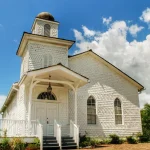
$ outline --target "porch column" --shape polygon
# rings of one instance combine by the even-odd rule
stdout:
[[[75,124],[77,124],[77,89],[75,89]]]
[[[78,88],[80,84],[81,81],[79,80],[75,85],[74,89],[75,99],[75,117],[74,115],[75,121],[76,126],[77,124],[77,94]]]
[[[32,99],[32,88],[33,90],[32,85],[32,81],[29,89],[29,98],[28,111],[28,121],[31,121],[31,113]]]
[[[31,121],[31,115],[32,101],[32,93],[34,86],[38,83],[40,82],[38,81],[33,82],[35,77],[33,77],[33,78],[30,85],[29,92],[29,99],[28,112],[28,121]]]

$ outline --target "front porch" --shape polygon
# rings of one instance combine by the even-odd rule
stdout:
[[[38,122],[40,121],[33,121],[33,120],[29,122],[30,121],[20,120],[15,120],[1,119],[0,122],[0,127],[1,131],[0,134],[1,138],[4,138],[5,136],[11,139],[11,138],[15,137],[19,137],[23,138],[24,142],[28,143],[32,143],[35,137],[39,138],[40,142],[40,150],[43,150],[44,148],[55,149],[62,149],[70,147],[71,148],[77,148],[79,145],[79,127],[73,123],[74,122],[70,120],[70,124],[67,125],[69,133],[69,135],[67,136],[62,136],[62,129],[61,125],[58,124],[56,120],[54,120],[53,127],[54,134],[50,136],[44,136],[43,133],[43,125]],[[68,140],[69,142],[66,141]]]
[[[39,137],[41,145],[41,150],[42,150],[44,145],[43,140],[47,137],[51,137],[55,138],[58,145],[61,150],[64,145],[62,137],[69,137],[73,140],[77,147],[79,146],[79,129],[77,121],[77,93],[78,89],[88,83],[89,81],[87,78],[71,70],[60,64],[53,66],[28,72],[24,78],[16,85],[13,88],[19,92],[20,92],[21,88],[20,88],[23,84],[25,90],[22,92],[21,90],[21,95],[24,91],[24,99],[26,110],[26,114],[24,110],[24,119],[20,120],[20,119],[16,120],[12,119],[5,119],[1,120],[1,129],[7,129],[7,136],[12,137]],[[72,117],[70,117],[69,112],[69,103],[68,105],[69,100],[68,95],[70,91],[74,94],[71,100],[75,101],[74,102],[73,107],[73,112],[74,112]],[[21,106],[18,111],[22,112]],[[19,118],[22,117],[20,113]]]

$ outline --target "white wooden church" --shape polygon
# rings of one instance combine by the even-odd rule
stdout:
[[[101,137],[106,137],[110,134],[114,133],[120,136],[125,136],[142,132],[138,93],[139,94],[144,88],[141,84],[136,81],[91,50],[72,56],[68,56],[68,51],[76,41],[58,38],[58,30],[59,22],[55,21],[54,17],[50,14],[46,12],[41,12],[35,19],[32,28],[32,33],[24,32],[16,54],[22,59],[21,68],[21,72],[19,81],[13,84],[7,97],[1,109],[2,116],[1,125],[1,129],[7,129],[8,136],[31,137],[39,137],[41,144],[41,150],[42,150],[42,147],[58,147],[61,149],[66,146],[64,141],[69,139],[73,141],[70,146],[79,146],[79,134],[84,136],[85,132],[90,136]],[[56,140],[55,144],[43,142],[45,138]]]

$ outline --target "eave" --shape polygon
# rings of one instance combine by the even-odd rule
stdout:
[[[41,35],[33,34],[25,32],[24,32],[22,36],[20,44],[16,53],[16,55],[21,56],[22,56],[25,48],[28,42],[31,41],[40,42],[49,44],[53,44],[55,45],[67,47],[69,50],[71,47],[75,42],[76,41],[63,39],[61,38],[49,37]]]

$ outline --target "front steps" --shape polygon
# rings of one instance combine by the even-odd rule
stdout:
[[[72,137],[62,137],[62,149],[76,149],[77,147],[77,146]]]
[[[51,136],[49,136],[45,137],[47,136],[43,137],[43,150],[47,150],[54,149],[52,150],[56,149],[60,149],[59,144],[57,142],[56,138]],[[62,137],[62,149],[76,149],[77,147],[77,146],[72,137]]]
[[[48,136],[44,136],[43,139],[43,150],[55,149],[59,149],[59,146],[55,137]]]

